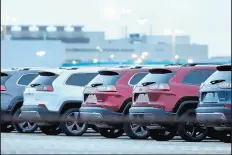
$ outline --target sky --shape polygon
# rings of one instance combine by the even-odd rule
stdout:
[[[205,44],[209,45],[209,56],[231,56],[231,0],[1,0],[1,22],[12,24],[33,24],[42,25],[46,24],[61,25],[82,25],[84,31],[105,31],[107,38],[117,38],[123,36],[122,28],[126,26],[128,27],[128,33],[139,32],[148,34],[151,26],[152,28],[152,34],[163,34],[164,30],[177,30],[183,33],[190,35],[192,43]],[[147,19],[146,25],[141,26],[138,22],[139,19]],[[121,10],[127,10],[126,13]],[[7,18],[12,21],[6,20]]]

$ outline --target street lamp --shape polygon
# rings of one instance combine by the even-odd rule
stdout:
[[[193,63],[193,60],[192,59],[188,59],[188,63]]]
[[[46,51],[40,51],[36,52],[36,55],[39,57],[44,57],[42,56],[46,55]]]
[[[93,63],[98,63],[98,59],[96,58],[94,58],[93,61]]]
[[[78,61],[74,60],[73,59],[72,64],[76,64],[77,62]]]

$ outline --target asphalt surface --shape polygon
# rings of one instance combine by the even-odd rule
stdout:
[[[208,139],[202,142],[187,142],[183,141],[180,137],[175,137],[172,141],[160,142],[150,139],[146,140],[132,140],[125,136],[115,139],[107,139],[101,136],[97,133],[87,133],[80,137],[69,137],[63,134],[56,136],[48,136],[42,133],[24,134],[14,132],[12,133],[1,133],[1,154],[231,154],[231,144],[222,143],[216,140]]]

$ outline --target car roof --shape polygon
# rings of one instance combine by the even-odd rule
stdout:
[[[99,70],[106,69],[106,67],[81,67],[77,69],[71,69],[73,68],[69,69],[65,69],[63,70],[64,72],[73,73],[95,73],[99,71]]]

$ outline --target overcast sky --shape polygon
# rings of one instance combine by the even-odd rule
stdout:
[[[128,26],[129,32],[149,32],[149,25],[152,25],[153,34],[163,33],[164,29],[177,29],[183,31],[191,36],[192,43],[209,44],[209,56],[227,56],[231,55],[231,0],[1,0],[1,17],[2,22],[8,16],[15,19],[15,24],[57,24],[64,25],[71,24],[84,26],[86,31],[106,31],[106,38],[114,38],[122,36],[122,30],[120,30],[124,25]],[[147,24],[143,27],[139,26],[137,20],[141,18],[147,18],[148,20]],[[122,8],[127,8],[132,10],[130,14],[120,14]]]

